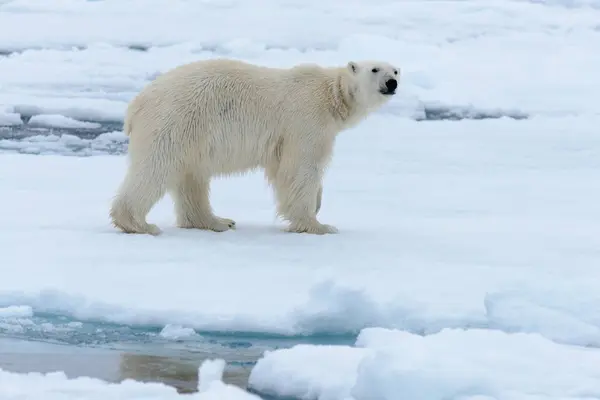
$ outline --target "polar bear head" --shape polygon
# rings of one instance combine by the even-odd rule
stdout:
[[[349,71],[354,80],[355,95],[358,101],[366,106],[378,106],[388,102],[396,92],[399,82],[400,74],[400,70],[389,63],[380,61],[361,61],[357,62],[351,61],[346,65]]]

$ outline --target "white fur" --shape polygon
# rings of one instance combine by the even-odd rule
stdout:
[[[388,63],[368,61],[348,63],[347,67],[326,68],[315,65],[302,65],[285,69],[263,67],[233,60],[219,59],[182,65],[160,76],[141,91],[129,104],[123,129],[130,137],[128,171],[113,202],[110,213],[113,224],[124,232],[159,234],[160,228],[146,222],[146,217],[153,206],[168,190],[174,199],[178,227],[205,229],[221,232],[234,227],[236,222],[213,215],[209,199],[210,177],[239,173],[264,167],[266,177],[276,193],[278,215],[290,222],[288,231],[321,234],[338,232],[335,227],[319,223],[316,217],[321,205],[323,173],[332,155],[335,138],[339,132],[355,125],[392,97],[381,93],[390,78],[400,79],[398,70]]]

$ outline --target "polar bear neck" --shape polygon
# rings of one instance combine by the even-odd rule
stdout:
[[[359,89],[353,79],[345,68],[341,68],[336,71],[335,77],[330,88],[333,101],[331,105],[331,111],[334,118],[339,121],[343,129],[347,129],[355,125],[367,116],[373,107],[366,107],[360,99]]]
[[[334,117],[344,125],[353,123],[351,121],[356,113],[357,112],[356,108],[357,102],[355,96],[356,87],[354,88],[351,80],[344,71],[340,71],[336,74],[335,79],[330,87],[331,93],[331,97],[334,101],[331,105],[331,110]]]

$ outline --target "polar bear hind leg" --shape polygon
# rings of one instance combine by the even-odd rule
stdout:
[[[141,162],[133,162],[129,167],[125,177],[111,206],[110,215],[113,225],[126,233],[138,233],[155,235],[159,235],[162,231],[156,225],[147,223],[146,217],[152,208],[166,192],[167,184],[167,171],[156,167],[161,164],[154,163],[151,157]]]
[[[210,181],[210,177],[203,177],[201,174],[188,171],[177,179],[170,191],[175,203],[175,209],[178,227],[186,229],[203,229],[221,232],[231,229],[235,229],[235,221],[225,218],[221,218],[214,215],[209,201]]]

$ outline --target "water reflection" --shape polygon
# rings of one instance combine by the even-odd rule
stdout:
[[[179,359],[168,357],[152,355],[146,355],[127,353],[122,353],[120,357],[119,370],[120,380],[127,379],[133,379],[146,382],[161,382],[174,387],[181,393],[190,393],[196,391],[198,384],[198,368],[204,359],[200,359],[196,358],[191,360]],[[248,378],[250,371],[250,367],[242,366],[234,366],[228,365],[225,370],[223,379],[226,383],[235,385],[245,389],[247,385]]]
[[[138,351],[125,351],[97,348],[69,346],[46,343],[6,339],[0,338],[0,366],[3,370],[20,373],[36,372],[43,373],[62,371],[70,378],[91,377],[110,382],[120,382],[126,379],[131,379],[144,382],[161,382],[175,388],[181,393],[190,393],[197,390],[198,382],[198,368],[206,358],[225,358],[228,362],[223,379],[226,383],[235,385],[245,389],[252,365],[260,356],[260,352],[253,349],[248,351],[239,349],[231,354],[219,352],[178,351],[168,355],[149,354]],[[235,352],[235,360],[231,359]]]

